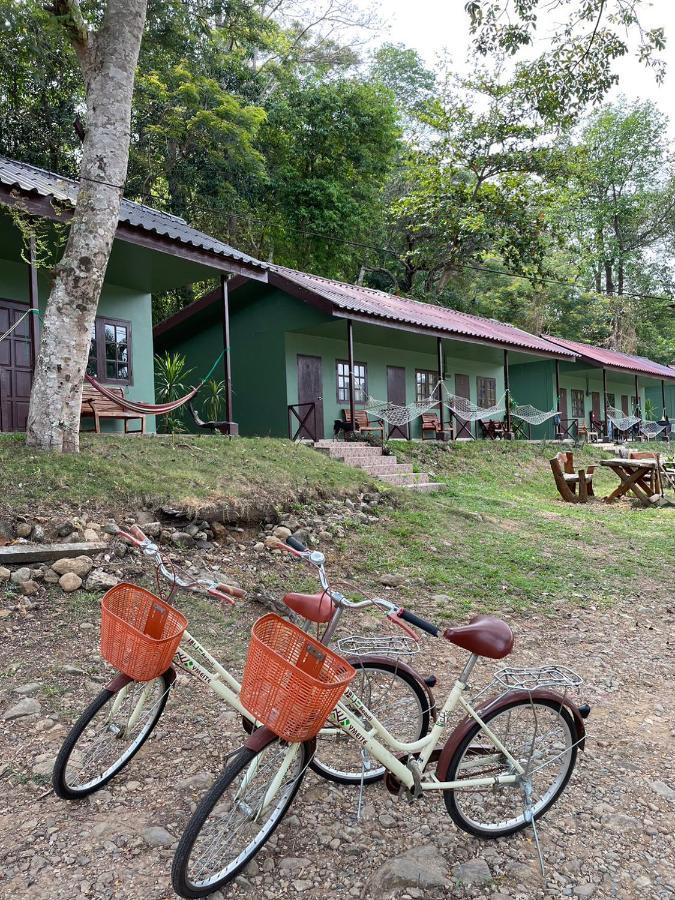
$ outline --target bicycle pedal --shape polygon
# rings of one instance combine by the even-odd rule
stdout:
[[[431,688],[435,687],[437,683],[437,679],[435,675],[429,675],[425,677],[424,676],[423,681],[425,685]]]

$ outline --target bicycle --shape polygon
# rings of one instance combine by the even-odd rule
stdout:
[[[116,675],[82,713],[65,739],[54,765],[52,783],[55,793],[63,799],[73,800],[85,797],[104,787],[128,764],[148,739],[157,725],[176,682],[176,667],[193,676],[239,713],[246,731],[252,732],[261,723],[239,702],[240,683],[195,637],[185,630],[173,657],[164,671],[147,681],[138,681],[122,672]],[[409,666],[370,654],[351,660],[360,672],[360,682],[354,690],[372,702],[393,730],[414,740],[426,733],[434,709],[428,686]],[[290,593],[283,598],[287,606],[309,623],[325,624],[324,640],[330,640],[342,613],[341,594],[329,586],[323,555],[315,551],[312,560],[319,573],[323,591],[315,595]],[[188,589],[205,588],[208,594],[228,604],[245,595],[242,590],[209,579],[184,578],[164,563],[158,547],[135,525],[130,533],[120,530],[117,535],[137,547],[157,565],[157,582],[160,574],[172,584],[172,594],[178,588]],[[324,767],[319,757],[312,762],[319,775],[347,783],[369,783],[384,776],[384,768],[364,771],[361,764],[353,770],[337,767],[333,756]],[[144,591],[132,585],[121,585],[136,591]]]
[[[330,718],[332,727],[350,736],[364,752],[386,770],[386,785],[390,792],[416,801],[430,791],[442,791],[447,812],[459,828],[476,837],[491,838],[507,836],[531,825],[538,845],[536,822],[561,795],[574,769],[578,748],[584,748],[588,705],[576,706],[566,692],[579,686],[582,679],[564,666],[498,670],[490,684],[474,698],[468,697],[470,675],[479,658],[504,659],[513,649],[513,635],[507,623],[490,616],[475,616],[468,625],[446,629],[442,636],[471,654],[428,733],[412,743],[398,740],[348,686]],[[257,853],[288,811],[316,749],[316,738],[285,744],[267,724],[255,732],[202,799],[180,839],[172,869],[173,889],[184,898],[202,897],[230,883]],[[437,626],[400,607],[389,613],[435,637],[440,635]],[[460,708],[466,713],[440,748],[439,743],[454,711]],[[474,706],[494,686],[500,693],[489,701]],[[288,701],[293,701],[293,686],[290,682]]]

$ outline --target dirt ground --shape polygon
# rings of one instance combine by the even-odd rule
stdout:
[[[664,899],[675,897],[675,694],[674,688],[675,608],[671,587],[652,584],[647,595],[626,598],[609,609],[581,609],[563,602],[541,614],[503,613],[516,634],[513,665],[557,660],[577,670],[586,679],[580,697],[592,705],[586,749],[562,798],[539,824],[547,872],[542,880],[530,833],[484,843],[454,828],[440,796],[430,795],[413,805],[391,797],[381,783],[366,789],[363,818],[356,822],[357,791],[328,784],[309,772],[289,815],[246,873],[227,893],[227,897],[307,898],[383,896],[381,867],[389,859],[407,851],[421,864],[432,855],[445,871],[445,882],[427,887],[403,884],[393,891],[399,898],[490,897],[494,900],[572,897]],[[109,676],[98,655],[98,611],[95,604],[78,606],[75,597],[58,594],[38,602],[25,616],[15,612],[0,621],[0,898],[70,900],[79,896],[99,900],[166,900],[175,896],[170,887],[172,849],[203,790],[219,772],[224,754],[243,740],[238,720],[193,679],[179,686],[150,741],[119,777],[88,800],[70,804],[56,798],[48,787],[52,761],[70,725]],[[248,629],[261,608],[242,601],[235,621],[191,613],[191,631],[226,659],[236,658],[240,667]],[[438,675],[438,699],[462,664],[463,653],[445,642],[426,639],[414,665],[421,671]],[[3,722],[2,715],[22,697],[17,688],[40,701],[40,714]],[[493,665],[483,662],[475,677],[486,678]],[[415,610],[426,613],[423,599]]]

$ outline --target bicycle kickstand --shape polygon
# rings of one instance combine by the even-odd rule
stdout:
[[[539,839],[536,820],[532,811],[532,787],[530,781],[523,781],[523,791],[525,798],[525,805],[524,814],[526,821],[528,821],[532,829],[534,838],[535,845],[537,850],[542,878],[545,878],[545,869],[543,855]]]

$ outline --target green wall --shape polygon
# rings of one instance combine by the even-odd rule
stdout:
[[[151,295],[135,290],[106,283],[103,288],[98,314],[131,321],[132,330],[132,370],[133,384],[124,389],[128,398],[154,403],[154,380]],[[28,276],[26,264],[0,259],[0,298],[28,304]],[[38,286],[40,310],[44,311],[49,291],[49,281],[46,275],[40,273]],[[103,423],[104,430],[121,430],[123,424],[110,420]],[[146,428],[152,432],[155,427],[154,417],[147,417]],[[84,421],[84,429],[88,428],[89,419]],[[137,423],[132,422],[131,427],[137,427]]]
[[[646,395],[652,402],[656,411],[656,418],[660,420],[663,410],[662,394],[661,383],[650,386],[646,388]],[[666,412],[670,421],[675,423],[675,384],[671,382],[665,384],[665,396]]]

